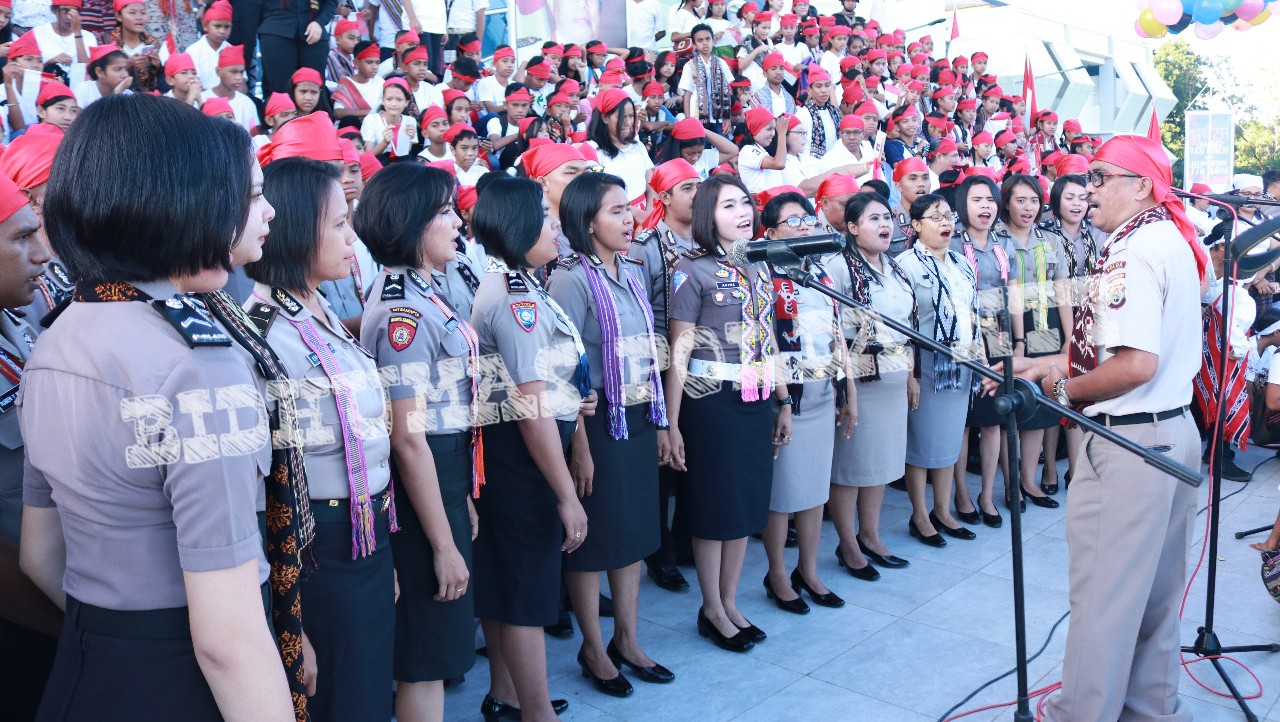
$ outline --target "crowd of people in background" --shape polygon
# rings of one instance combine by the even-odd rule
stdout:
[[[822,16],[804,0],[685,0],[648,32],[673,48],[627,47],[547,41],[533,51],[483,42],[485,1],[383,0],[358,9],[332,0],[188,3],[0,0],[6,90],[0,175],[1,302],[0,391],[6,573],[0,627],[7,657],[26,660],[3,693],[20,718],[61,719],[432,720],[444,717],[444,686],[474,666],[478,618],[491,678],[483,719],[553,720],[570,703],[549,697],[544,633],[572,634],[571,608],[583,638],[576,662],[600,693],[621,697],[679,674],[648,655],[637,622],[642,571],[664,590],[683,592],[690,564],[702,598],[696,631],[722,649],[745,654],[769,637],[739,611],[740,575],[755,534],[769,561],[760,592],[791,614],[846,604],[822,579],[838,569],[868,583],[911,563],[886,544],[879,521],[888,488],[904,489],[913,509],[906,529],[919,544],[940,548],[1003,525],[1001,506],[1054,508],[1074,472],[1080,433],[1047,411],[1020,425],[1020,460],[1008,457],[1003,419],[968,367],[912,343],[889,319],[978,362],[1064,353],[1107,236],[1090,225],[1090,195],[1116,175],[1089,167],[1104,139],[1000,86],[983,52],[949,58],[943,46],[859,16],[856,0]],[[1240,282],[1229,350],[1280,427],[1280,372],[1270,371],[1280,338],[1275,267]],[[847,310],[774,265],[736,257],[735,242],[829,234],[844,238],[844,252],[805,259],[802,269],[872,312]],[[1187,205],[1219,278],[1204,298],[1208,350],[1226,241],[1269,209],[1244,205],[1238,222],[1198,200]],[[1253,199],[1280,196],[1280,173],[1236,176],[1234,190]],[[825,519],[838,531],[834,568],[820,544]],[[996,486],[1020,462],[1021,487]],[[1207,415],[1213,384],[1196,389]],[[1227,458],[1227,479],[1247,476]]]

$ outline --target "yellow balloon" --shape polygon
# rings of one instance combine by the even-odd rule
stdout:
[[[1261,24],[1271,17],[1271,11],[1269,8],[1265,8],[1262,12],[1250,21],[1249,21],[1252,26],[1256,26]]]
[[[1144,32],[1152,38],[1161,38],[1167,34],[1168,28],[1155,17],[1154,11],[1148,8],[1142,11],[1138,19],[1138,23]]]

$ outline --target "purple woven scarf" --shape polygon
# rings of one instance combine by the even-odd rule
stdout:
[[[625,409],[625,396],[622,377],[623,367],[619,351],[621,324],[604,272],[594,266],[584,254],[576,253],[584,269],[593,298],[597,320],[601,328],[604,389],[609,406],[608,430],[612,438],[620,440],[629,438]],[[658,426],[666,427],[668,420],[660,377],[656,370],[657,352],[653,326],[653,314],[646,291],[634,274],[628,273],[619,265],[619,273],[625,278],[629,288],[643,310],[649,344],[650,357],[656,364],[650,375],[650,395],[648,420]]]

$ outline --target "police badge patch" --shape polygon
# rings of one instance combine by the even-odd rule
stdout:
[[[511,302],[511,310],[519,326],[526,332],[531,332],[536,327],[537,319],[537,306],[535,302],[529,301]]]
[[[399,352],[405,350],[412,342],[417,330],[417,321],[409,316],[394,315],[389,318],[388,334],[390,343],[393,349]]]

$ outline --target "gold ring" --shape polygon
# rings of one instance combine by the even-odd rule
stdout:
[[[576,539],[581,537],[581,532],[577,532],[574,534],[574,538]]]

